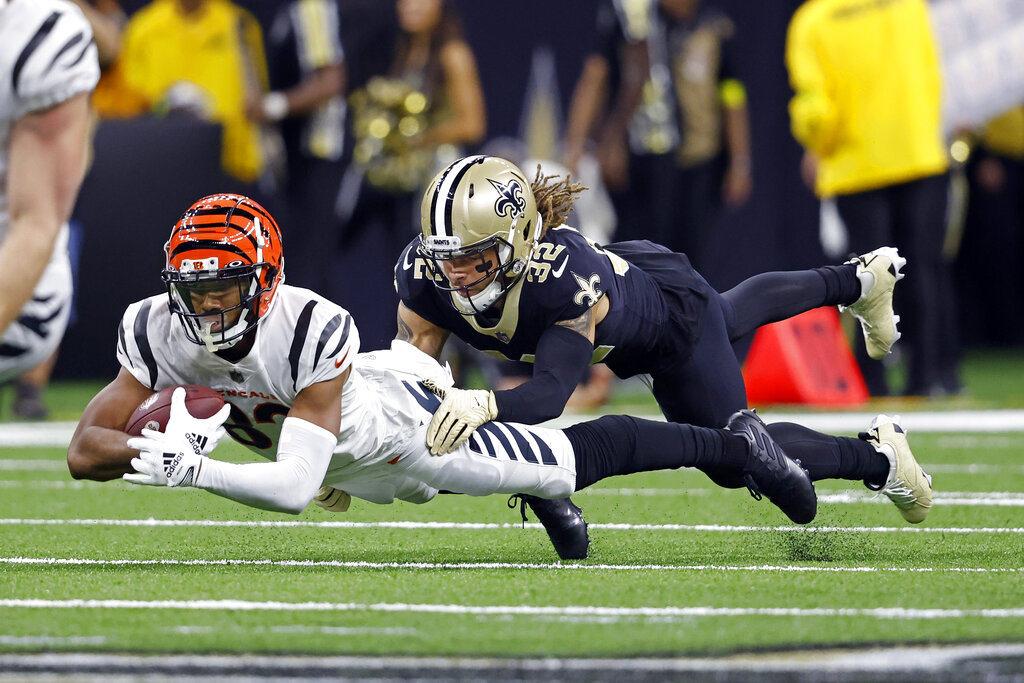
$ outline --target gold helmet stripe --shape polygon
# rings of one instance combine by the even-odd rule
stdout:
[[[445,172],[439,180],[432,199],[430,215],[430,227],[432,236],[454,236],[452,228],[452,217],[455,193],[463,177],[474,164],[483,163],[487,156],[478,155],[465,158],[452,164]]]

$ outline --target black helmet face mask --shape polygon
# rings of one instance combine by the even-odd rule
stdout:
[[[164,277],[172,310],[182,322],[186,337],[191,342],[204,345],[212,351],[229,348],[257,324],[259,317],[254,313],[261,291],[258,277],[251,266],[214,271],[214,277],[199,278],[185,273],[165,272]]]

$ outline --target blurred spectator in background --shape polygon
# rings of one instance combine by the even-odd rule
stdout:
[[[1024,295],[1024,273],[1019,265],[1024,259],[1024,104],[991,120],[980,132],[968,165],[970,186],[967,219],[957,271],[957,290],[963,302],[963,328],[966,343],[994,343],[998,345],[1018,345],[1024,343],[1024,322],[1016,312]]]
[[[94,114],[100,118],[122,118],[138,116],[146,112],[147,104],[144,98],[125,83],[118,59],[121,52],[122,36],[127,20],[127,16],[118,0],[71,0],[80,7],[93,28],[101,71],[100,80],[92,96],[92,107]]]
[[[959,390],[956,363],[944,345],[953,343],[943,331],[946,314],[939,308],[955,306],[953,299],[941,295],[950,285],[950,273],[942,255],[946,223],[948,157],[941,130],[941,76],[925,0],[897,0],[867,3],[860,0],[807,0],[790,21],[785,55],[794,93],[790,106],[792,134],[807,150],[806,164],[819,197],[835,197],[837,209],[848,231],[850,251],[861,254],[879,243],[897,246],[908,260],[907,279],[895,307],[901,312],[909,357],[905,393],[913,395],[943,394]],[[870,391],[877,396],[890,393],[882,365],[866,358],[862,340],[855,341],[862,370]]]
[[[566,161],[575,168],[588,135],[594,134],[606,184],[613,193],[618,216],[617,241],[647,238],[688,254],[699,267],[720,207],[742,205],[751,195],[750,134],[745,88],[736,77],[734,24],[718,6],[696,0],[607,0],[598,11],[598,47],[587,59],[571,105],[566,145]],[[607,92],[612,92],[610,108],[594,130]]]
[[[246,183],[257,181],[265,167],[260,127],[246,116],[247,103],[262,96],[267,88],[267,70],[261,29],[251,14],[228,0],[154,0],[131,17],[125,29],[119,65],[125,84],[146,101],[148,109],[157,113],[182,113],[223,124],[222,164],[226,172]]]
[[[287,206],[290,252],[294,258],[289,264],[289,283],[322,291],[326,290],[329,250],[337,232],[334,205],[343,170],[342,159],[345,135],[345,102],[346,72],[341,40],[338,0],[292,0],[279,10],[267,34],[269,72],[271,91],[261,98],[250,102],[248,113],[252,120],[262,123],[278,123],[284,146],[285,160],[281,189]]]
[[[436,171],[461,154],[461,146],[480,142],[486,130],[484,100],[474,56],[463,36],[462,25],[451,0],[398,0],[396,4],[399,30],[392,63],[386,75],[372,78],[349,98],[354,136],[354,163],[346,173],[338,199],[342,230],[329,288],[330,296],[358,318],[365,349],[387,348],[396,331],[394,312],[399,301],[393,287],[393,263],[409,239],[418,232],[421,190]]]
[[[0,382],[12,379],[49,358],[61,340],[69,316],[72,287],[66,222],[70,215],[85,171],[89,136],[89,96],[99,77],[99,67],[90,25],[76,6],[62,0],[0,3],[0,70],[4,74],[0,88],[0,334]]]
[[[69,0],[80,9],[92,28],[101,73],[100,81],[92,95],[93,106],[90,110],[91,129],[96,125],[96,105],[101,87],[115,61],[120,49],[121,31],[125,18],[118,4],[112,0],[95,0],[91,3],[84,0]],[[44,401],[43,396],[50,379],[59,349],[55,349],[43,362],[21,375],[16,382],[12,411],[14,416],[21,419],[45,419],[49,413]],[[74,294],[77,289],[77,268],[82,236],[82,225],[73,219],[68,221],[69,229],[68,249],[72,278],[72,298],[68,326],[75,323]],[[93,139],[90,132],[89,143]],[[88,156],[91,161],[91,150]]]

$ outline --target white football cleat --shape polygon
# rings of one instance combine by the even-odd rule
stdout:
[[[932,478],[920,467],[912,453],[905,432],[899,422],[899,416],[878,415],[873,420],[866,435],[866,441],[887,458],[890,465],[889,474],[885,483],[877,490],[888,497],[894,503],[905,520],[914,524],[924,521],[932,505]]]
[[[893,345],[901,336],[897,328],[900,317],[895,315],[892,303],[894,284],[905,276],[900,271],[906,264],[906,259],[900,256],[895,247],[882,247],[846,262],[857,265],[857,276],[862,285],[862,294],[857,301],[847,306],[839,306],[840,310],[849,310],[861,323],[868,354],[873,359],[881,359],[890,352]]]

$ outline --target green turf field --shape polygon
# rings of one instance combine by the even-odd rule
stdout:
[[[297,517],[260,512],[199,491],[71,481],[61,447],[0,447],[0,653],[49,651],[376,654],[527,656],[713,655],[774,649],[879,644],[1013,642],[1024,641],[1024,433],[911,433],[917,459],[934,475],[937,493],[934,512],[920,528],[906,525],[891,505],[855,483],[820,482],[818,518],[809,528],[794,528],[768,501],[756,502],[744,491],[719,490],[700,474],[675,471],[609,480],[576,496],[591,525],[592,557],[582,562],[559,563],[539,525],[522,526],[503,498],[440,497],[430,504],[378,506],[356,500],[348,513],[334,515],[313,507]],[[217,456],[249,461],[246,452],[228,443]],[[973,396],[987,408],[1005,404],[1002,397]],[[71,386],[52,400],[61,403],[84,392]],[[1021,383],[1008,382],[1007,392],[1020,391]]]

